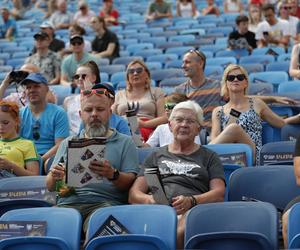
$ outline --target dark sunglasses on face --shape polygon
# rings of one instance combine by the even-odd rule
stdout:
[[[282,9],[288,10],[292,10],[292,7],[288,6],[285,6],[281,8],[284,8]]]
[[[70,44],[74,46],[78,45],[82,45],[83,42],[81,41],[74,41],[69,43],[72,43]]]
[[[86,89],[81,91],[81,94],[84,96],[92,96],[90,95],[94,94],[98,96],[102,96],[104,95],[110,98],[114,98],[114,96],[113,95],[109,93],[107,89],[102,88],[100,89]]]
[[[172,110],[176,105],[176,103],[165,103],[164,108],[167,110]]]
[[[39,130],[40,128],[40,122],[37,120],[34,124],[32,128],[33,139],[35,140],[39,140],[40,136]]]
[[[130,74],[134,74],[136,72],[138,74],[142,73],[144,69],[141,67],[137,67],[139,68],[134,68],[128,69],[128,73]]]
[[[233,82],[236,78],[238,81],[242,81],[246,79],[246,76],[243,74],[239,74],[237,75],[228,75],[226,79],[228,81]]]
[[[79,80],[81,78],[82,80],[86,80],[85,79],[87,75],[88,74],[75,74],[73,77],[74,80]]]

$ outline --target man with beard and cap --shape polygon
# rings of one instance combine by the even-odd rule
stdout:
[[[68,142],[72,139],[83,138],[106,137],[106,145],[104,159],[102,162],[95,160],[91,161],[89,166],[90,170],[101,177],[98,183],[88,184],[83,187],[75,188],[75,194],[71,194],[67,197],[58,197],[57,206],[64,207],[71,207],[77,209],[82,215],[84,222],[84,231],[86,231],[88,219],[92,212],[99,208],[116,205],[127,204],[128,191],[136,177],[139,170],[137,150],[131,138],[118,132],[114,129],[109,128],[109,121],[111,114],[111,102],[109,92],[98,84],[96,84],[89,90],[83,90],[81,93],[81,105],[80,116],[84,125],[84,129],[80,132],[79,136],[73,136],[69,137],[62,142],[53,161],[50,171],[47,176],[46,182],[47,188],[51,191],[55,191],[56,182],[64,179],[65,173],[65,168],[59,164],[61,157],[63,157],[66,163]]]

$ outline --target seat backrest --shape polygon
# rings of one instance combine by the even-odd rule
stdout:
[[[80,213],[76,210],[72,208],[63,208],[53,207],[49,208],[43,207],[41,208],[30,208],[14,210],[9,211],[4,214],[0,217],[0,220],[5,221],[46,221],[47,223],[46,236],[53,237],[61,238],[66,242],[70,249],[75,250],[80,250],[80,239],[81,233],[82,221]]]
[[[163,205],[123,205],[121,206],[115,206],[104,208],[99,209],[94,212],[91,216],[88,225],[87,239],[89,240],[110,215],[114,217],[130,231],[133,234],[149,235],[156,236],[162,239],[170,249],[176,249],[176,237],[177,217],[174,209],[171,207]],[[162,222],[164,226],[162,226]]]
[[[296,140],[300,134],[300,125],[298,124],[286,124],[285,126],[281,128],[281,140],[284,141],[296,141]]]
[[[229,181],[229,186],[228,201],[241,201],[244,196],[249,198],[253,198],[261,201],[268,202],[272,203],[276,208],[283,210],[290,200],[291,201],[296,196],[300,195],[300,188],[296,184],[293,166],[285,165],[277,165],[271,166],[262,166],[250,168],[244,168],[238,169],[231,174]]]
[[[292,165],[293,163],[293,159],[295,147],[295,141],[276,141],[278,142],[273,142],[267,143],[263,145],[260,151],[260,164],[263,165],[278,165],[287,164]]]
[[[289,249],[294,248],[299,248],[300,246],[299,242],[300,226],[300,222],[299,224],[300,218],[300,203],[296,203],[291,207],[288,218],[287,238]],[[297,243],[296,242],[296,238],[298,238]]]
[[[136,149],[138,150],[139,163],[142,164],[143,164],[146,158],[153,152],[158,148],[154,147],[143,147],[145,148],[140,148]]]
[[[281,94],[296,92],[300,92],[300,81],[298,80],[294,80],[296,81],[292,81],[284,82],[280,83],[278,87],[278,93]]]
[[[214,233],[250,233],[248,234],[256,233],[266,237],[272,247],[271,249],[278,249],[277,237],[278,223],[277,213],[276,209],[272,204],[263,202],[227,202],[223,203],[211,203],[198,205],[189,211],[186,218],[185,243],[187,243],[193,236],[200,235],[211,234],[212,239],[214,237]]]
[[[217,153],[220,157],[222,162],[224,163],[228,163],[241,165],[252,166],[253,164],[253,154],[252,150],[250,146],[246,144],[234,143],[227,143],[223,144],[208,144],[204,146],[206,147]],[[228,157],[229,155],[232,160],[234,154],[236,154],[236,159],[234,159],[234,161],[229,162]],[[246,156],[245,162],[244,160],[241,162],[242,157],[241,157],[244,152]]]

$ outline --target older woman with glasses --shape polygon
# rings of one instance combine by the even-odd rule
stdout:
[[[114,106],[113,107],[113,112],[119,115],[124,116],[126,115],[126,110],[138,107],[137,113],[139,126],[144,141],[148,141],[147,140],[149,136],[158,125],[162,124],[167,122],[167,118],[164,109],[164,93],[160,88],[156,87],[151,87],[151,78],[149,70],[143,61],[138,60],[134,60],[128,65],[126,75],[127,73],[127,82],[126,89],[117,92]]]
[[[225,187],[223,166],[217,154],[206,148],[194,142],[196,137],[199,133],[203,119],[203,112],[200,106],[193,101],[187,101],[177,104],[172,111],[169,120],[170,129],[173,134],[174,138],[173,142],[156,150],[145,160],[140,173],[129,192],[129,202],[134,203],[153,204],[158,202],[154,197],[147,183],[144,173],[149,169],[155,169],[160,174],[166,197],[170,204],[175,210],[178,216],[177,241],[177,249],[183,249],[183,243],[186,213],[194,206],[205,203],[214,202],[220,202],[224,200]]]
[[[262,146],[262,128],[261,121],[264,120],[268,122],[272,126],[280,128],[285,125],[285,121],[271,110],[268,105],[258,98],[254,97],[250,97],[246,95],[249,82],[248,74],[244,68],[238,65],[231,64],[225,69],[222,80],[221,95],[230,99],[225,105],[216,107],[213,111],[212,116],[211,144],[222,143],[243,143],[248,144],[251,146],[256,157],[256,163],[259,164],[259,152]]]
[[[18,106],[15,102],[0,101],[0,168],[0,178],[15,176],[20,176],[39,175],[39,161],[37,153],[33,142],[29,140],[24,139],[19,136],[20,123],[19,110]]]

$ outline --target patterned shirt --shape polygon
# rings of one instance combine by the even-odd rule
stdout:
[[[37,53],[36,53],[29,57],[25,60],[25,63],[30,63],[35,65],[39,67],[41,71],[41,73],[45,76],[48,81],[49,82],[55,78],[57,73],[61,70],[60,69],[61,60],[57,53],[53,52],[54,51],[49,50],[47,54],[42,56]]]

